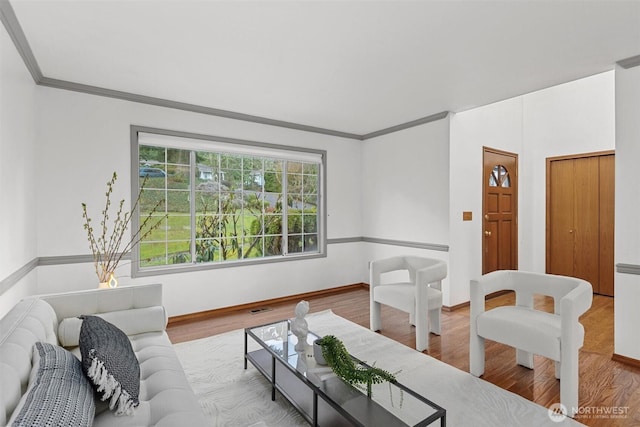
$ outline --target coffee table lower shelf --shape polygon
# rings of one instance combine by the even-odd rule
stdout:
[[[336,377],[321,382],[319,386],[311,386],[308,379],[285,363],[271,352],[263,348],[245,354],[245,370],[248,361],[258,369],[260,373],[272,383],[272,400],[276,399],[276,390],[313,426],[363,426],[406,427],[406,424],[373,400]],[[440,420],[440,425],[444,427],[446,418],[443,411],[439,414],[434,414],[416,425],[421,426],[427,426]],[[335,400],[338,395],[339,401]]]

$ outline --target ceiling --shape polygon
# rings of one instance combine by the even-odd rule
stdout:
[[[96,0],[13,0],[9,1],[44,77],[277,120],[362,135],[446,111],[458,112],[613,69],[617,61],[640,54],[640,1],[321,1],[300,0],[296,1]]]

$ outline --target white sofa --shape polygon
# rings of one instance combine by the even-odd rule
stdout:
[[[124,331],[129,338],[140,365],[140,403],[131,416],[115,416],[114,412],[97,403],[93,426],[205,426],[205,418],[165,330],[167,318],[162,302],[162,286],[158,284],[30,297],[20,302],[0,320],[0,420],[0,427],[7,424],[27,388],[32,370],[32,350],[34,343],[40,341],[63,346],[80,355],[76,349],[81,321],[76,317],[80,315],[98,315]]]

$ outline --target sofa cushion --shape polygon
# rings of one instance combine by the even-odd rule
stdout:
[[[96,416],[93,427],[108,427],[112,426],[127,427],[153,426],[158,427],[191,426],[204,426],[210,424],[206,422],[198,400],[193,392],[171,342],[165,332],[149,332],[128,337],[140,363],[140,403],[132,416],[122,417],[116,417],[114,412],[108,410]]]
[[[115,410],[116,415],[132,414],[134,407],[139,406],[140,372],[139,364],[128,337],[119,329],[110,323],[96,316],[79,316],[83,321],[79,341],[82,358],[82,366],[85,373],[93,383],[97,392],[102,394],[102,400],[110,399],[110,409]]]
[[[147,332],[161,331],[165,330],[167,323],[167,315],[163,306],[152,306],[154,307],[135,308],[124,310],[95,314],[115,326],[129,336]],[[79,335],[82,324],[82,320],[77,317],[70,317],[62,320],[58,327],[58,339],[61,345],[65,347],[79,346]]]
[[[8,425],[19,427],[41,425],[54,426],[91,426],[94,418],[95,409],[93,388],[83,373],[81,362],[72,354],[63,348],[49,343],[37,342],[33,348],[33,368],[29,388],[23,396]]]

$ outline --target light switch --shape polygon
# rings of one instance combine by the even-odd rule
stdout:
[[[463,211],[463,221],[471,221],[472,219],[472,212],[470,211]]]

